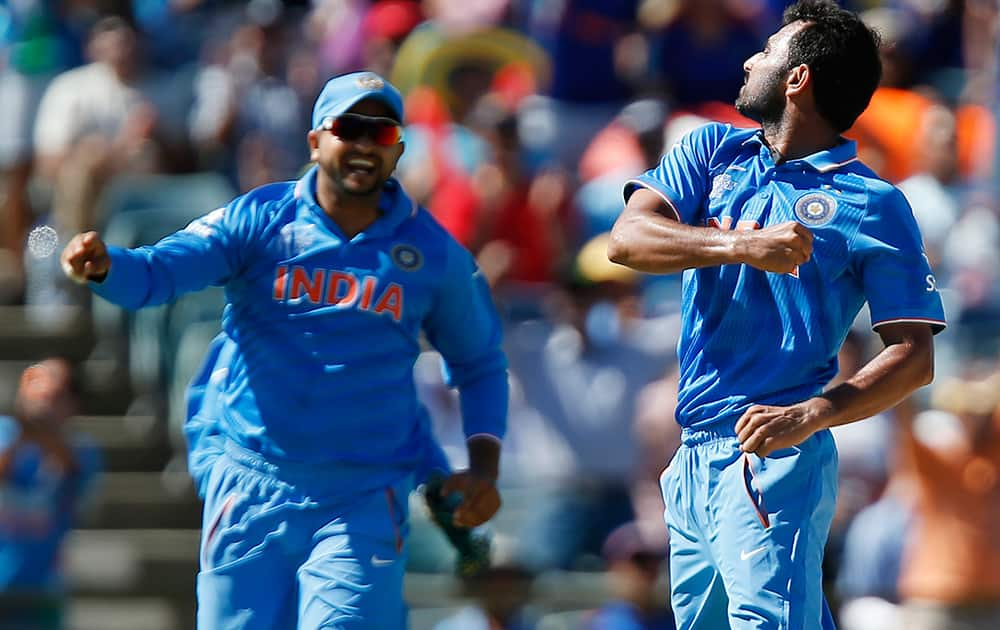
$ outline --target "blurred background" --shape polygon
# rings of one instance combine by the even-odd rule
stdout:
[[[669,628],[661,500],[657,480],[680,440],[674,412],[680,277],[646,277],[606,262],[605,238],[622,206],[622,182],[650,167],[682,134],[711,119],[751,127],[731,106],[743,80],[742,64],[779,25],[784,0],[5,0],[0,7],[0,414],[11,412],[23,368],[49,356],[69,360],[77,402],[67,421],[75,439],[96,451],[91,480],[57,508],[66,526],[17,526],[19,510],[34,499],[0,490],[0,552],[38,536],[62,551],[46,568],[44,587],[0,575],[0,589],[64,602],[65,628],[191,629],[201,507],[186,474],[183,443],[184,389],[218,328],[223,294],[212,289],[161,307],[128,314],[63,281],[56,261],[63,243],[78,230],[97,229],[118,246],[150,243],[255,186],[303,173],[311,104],[327,77],[365,67],[385,74],[403,91],[407,105],[406,151],[397,172],[405,187],[478,257],[504,319],[512,383],[511,414],[502,465],[503,509],[489,527],[497,569],[474,581],[454,578],[453,552],[414,496],[407,591],[414,628],[496,628],[610,628],[621,611],[645,617],[648,628]],[[893,411],[836,431],[843,478],[824,568],[830,602],[845,629],[890,629],[905,601],[1000,602],[1000,290],[1000,198],[998,194],[998,0],[844,1],[882,34],[884,78],[872,104],[850,132],[866,163],[905,192],[920,225],[951,325],[937,340],[937,380]],[[441,384],[436,356],[424,355],[415,374],[453,464],[463,465],[464,449],[455,397]],[[864,313],[841,354],[842,379],[880,348]],[[5,486],[17,485],[0,457]]]

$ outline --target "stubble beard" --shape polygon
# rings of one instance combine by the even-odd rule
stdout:
[[[736,109],[743,115],[759,123],[764,127],[776,125],[782,120],[785,110],[785,99],[781,89],[782,76],[779,72],[767,78],[767,82],[757,94],[748,94],[749,83],[745,84],[735,102]]]
[[[339,168],[335,168],[328,171],[328,175],[335,185],[338,192],[346,196],[357,199],[362,199],[376,196],[386,182],[387,178],[382,176],[381,173],[374,176],[374,180],[372,185],[364,189],[360,189],[353,186],[347,181],[347,177],[341,172]]]

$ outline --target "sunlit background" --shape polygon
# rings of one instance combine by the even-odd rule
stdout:
[[[186,475],[183,437],[184,389],[218,328],[223,293],[217,288],[139,313],[128,314],[63,280],[57,251],[75,232],[97,228],[110,243],[130,246],[152,242],[257,185],[297,177],[308,164],[306,141],[313,99],[329,76],[366,67],[389,77],[407,97],[406,151],[396,173],[408,191],[478,258],[504,319],[512,385],[511,415],[502,465],[503,509],[488,529],[498,570],[473,583],[453,577],[453,551],[414,497],[407,594],[414,628],[480,628],[483,606],[547,629],[584,627],[593,610],[616,600],[667,605],[667,568],[658,561],[666,543],[657,478],[677,446],[675,348],[679,327],[679,277],[645,277],[606,262],[604,239],[622,206],[622,182],[650,167],[682,134],[711,119],[751,127],[731,106],[743,80],[742,64],[780,24],[782,0],[250,0],[4,0],[0,15],[0,412],[10,412],[20,370],[36,360],[61,355],[71,360],[82,383],[81,413],[71,425],[99,445],[104,468],[87,494],[57,570],[65,576],[69,629],[192,629],[201,506]],[[996,190],[998,3],[994,0],[844,1],[882,34],[884,78],[869,108],[850,132],[865,162],[904,191],[919,223],[951,325],[936,341],[937,381],[891,412],[838,431],[842,484],[825,564],[829,600],[845,630],[885,630],[913,594],[1000,605],[1000,507],[1000,501],[1000,336],[1000,207]],[[441,382],[435,355],[425,354],[415,374],[448,454],[461,466],[464,448],[456,401]],[[880,348],[863,313],[841,356],[846,375]],[[0,549],[12,533],[3,526],[7,503],[0,501]],[[934,491],[947,498],[931,506],[923,498]]]

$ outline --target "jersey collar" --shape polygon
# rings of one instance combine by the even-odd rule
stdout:
[[[369,238],[391,234],[406,220],[416,215],[418,208],[415,202],[409,198],[396,178],[390,178],[384,185],[379,202],[379,208],[383,214],[372,225],[357,237]],[[303,176],[297,183],[295,189],[295,196],[305,202],[315,211],[326,217],[315,196],[318,166],[314,165]]]
[[[780,165],[795,167],[807,166],[821,173],[825,173],[836,170],[858,160],[856,142],[841,137],[841,142],[835,146],[798,159],[788,161]],[[763,132],[759,130],[743,143],[755,143],[760,145],[770,160],[770,152],[763,140]]]

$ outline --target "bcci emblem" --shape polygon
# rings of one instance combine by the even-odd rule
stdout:
[[[825,225],[833,219],[837,206],[837,201],[829,195],[822,193],[809,193],[797,200],[794,207],[795,216],[799,221],[808,226],[816,227]]]
[[[384,83],[381,78],[374,74],[368,73],[357,78],[356,83],[361,88],[371,90],[379,90],[384,87]]]
[[[405,271],[412,272],[421,268],[423,264],[423,256],[421,252],[413,246],[404,244],[394,246],[391,252],[391,256],[394,263],[401,269]]]

